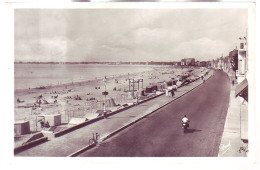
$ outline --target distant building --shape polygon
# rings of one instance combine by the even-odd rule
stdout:
[[[185,58],[181,60],[181,65],[184,66],[195,66],[195,58]]]
[[[181,66],[185,66],[186,64],[186,59],[181,59]]]
[[[238,51],[238,70],[236,72],[237,79],[238,83],[242,82],[246,77],[247,69],[248,71],[247,64],[248,66],[247,61],[247,51],[246,47],[247,49],[246,39],[242,39],[241,37]]]
[[[195,64],[195,66],[200,66],[200,61],[196,61]]]
[[[175,62],[175,66],[181,66],[181,62]]]
[[[235,74],[235,78],[236,78],[238,84],[236,87],[235,91],[235,95],[236,97],[239,96],[241,97],[248,102],[248,83],[247,79],[248,67],[248,63],[247,44],[247,38],[245,37],[243,38],[239,38],[240,40],[238,47],[240,48],[234,50],[229,53],[229,59],[230,65],[227,65],[227,67],[229,66]],[[245,104],[246,103],[243,103],[243,107]]]
[[[207,61],[201,61],[199,65],[201,67],[207,67]]]

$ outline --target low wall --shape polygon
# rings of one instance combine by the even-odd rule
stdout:
[[[21,146],[15,148],[14,150],[14,154],[16,154],[30,148],[40,144],[48,141],[48,137],[43,137],[41,138],[40,138],[36,140],[29,142]]]

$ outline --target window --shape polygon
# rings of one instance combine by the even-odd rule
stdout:
[[[244,43],[240,43],[240,49],[244,49]]]

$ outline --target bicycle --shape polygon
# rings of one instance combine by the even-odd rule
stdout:
[[[241,153],[243,152],[246,153],[248,152],[248,146],[246,145],[247,146],[242,147],[244,146],[240,147],[240,149],[238,150],[240,154]]]
[[[89,141],[89,145],[96,145],[98,143],[99,135],[98,133],[93,133],[93,136],[92,137]]]
[[[229,143],[226,145],[222,144],[219,146],[219,150],[222,154],[223,155],[231,148],[231,144],[229,140]]]

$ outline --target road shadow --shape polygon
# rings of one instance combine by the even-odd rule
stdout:
[[[196,129],[188,129],[187,128],[186,133],[190,133],[199,132],[202,130]]]

